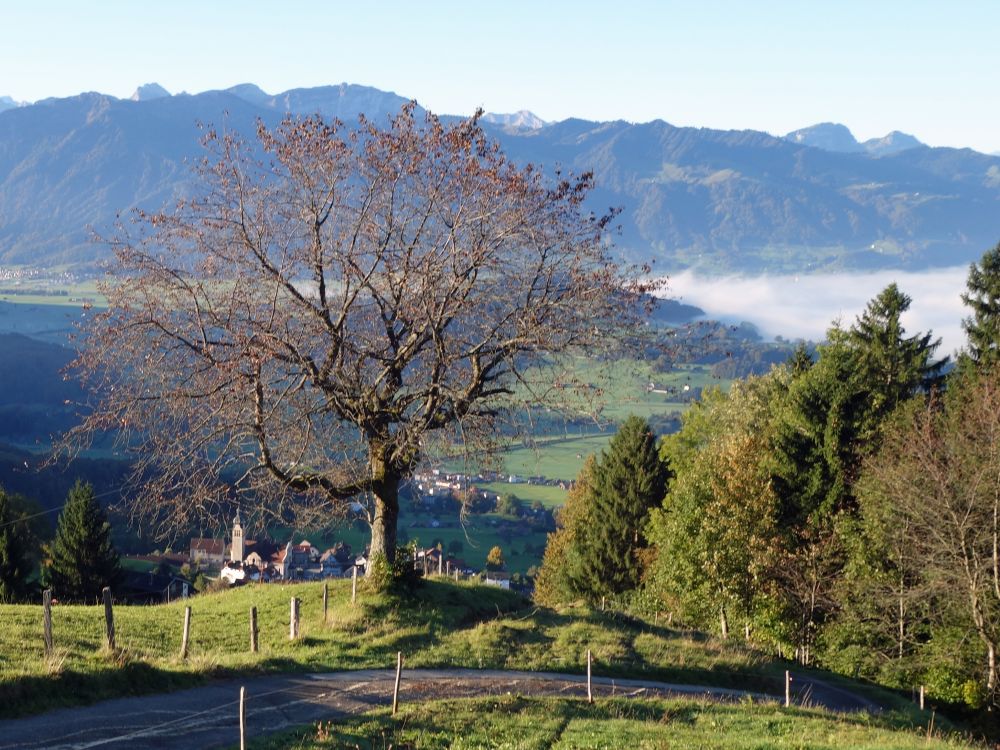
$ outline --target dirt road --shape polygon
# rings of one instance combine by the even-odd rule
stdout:
[[[226,681],[172,693],[117,699],[79,708],[63,709],[23,719],[0,721],[0,749],[86,750],[91,748],[181,750],[222,747],[238,742],[239,687],[246,686],[247,737],[253,738],[294,726],[360,712],[390,703],[394,670],[362,670],[345,672],[268,676]],[[567,674],[452,669],[444,670],[404,670],[400,701],[504,694],[584,696],[586,692],[585,676]],[[748,696],[763,700],[770,696],[745,691],[645,681],[594,677],[594,696],[702,696],[720,701],[735,700]],[[878,711],[878,706],[863,698],[823,682],[802,677],[793,680],[795,698],[838,711]]]

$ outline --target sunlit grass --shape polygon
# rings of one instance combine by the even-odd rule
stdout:
[[[756,750],[765,748],[818,750],[844,748],[864,750],[935,750],[974,747],[960,737],[929,733],[897,716],[874,717],[863,715],[840,716],[818,711],[779,708],[776,704],[745,702],[733,706],[695,700],[601,699],[591,706],[581,699],[504,697],[405,703],[394,718],[386,708],[249,742],[254,750],[286,749],[313,750],[348,747],[363,749],[405,748],[412,750],[450,748],[667,748],[671,750],[715,749]]]
[[[409,595],[374,594],[362,588],[356,606],[350,603],[350,581],[331,582],[329,621],[322,622],[322,584],[256,585],[152,607],[116,607],[116,651],[104,646],[104,620],[101,606],[53,606],[54,656],[44,657],[40,605],[0,605],[0,714],[10,715],[113,696],[195,684],[213,676],[290,671],[328,671],[391,666],[397,651],[403,651],[410,667],[461,667],[583,672],[587,648],[592,650],[598,674],[778,691],[783,667],[751,649],[582,607],[559,611],[537,608],[516,595],[492,587],[430,579]],[[179,657],[184,605],[192,607],[192,628],[188,659]],[[288,640],[290,597],[301,599],[300,638]],[[249,608],[257,607],[260,633],[260,653],[249,652]]]

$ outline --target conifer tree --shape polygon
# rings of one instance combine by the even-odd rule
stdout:
[[[12,499],[0,487],[0,602],[9,603],[24,599],[29,589],[28,579],[32,566],[30,550],[32,536],[26,522],[21,519],[13,506]]]
[[[96,601],[105,586],[115,587],[122,578],[119,556],[112,543],[110,523],[95,496],[92,485],[78,481],[70,491],[59,519],[55,538],[52,544],[50,559],[43,568],[42,576],[43,584],[53,589],[55,596],[64,601]]]
[[[646,420],[631,415],[622,425],[601,456],[595,470],[589,522],[579,529],[580,575],[577,585],[581,592],[593,598],[621,593],[637,588],[644,568],[644,552],[648,546],[645,531],[651,509],[663,502],[668,470],[659,455],[655,438]]]
[[[1000,243],[984,254],[978,264],[971,264],[967,281],[967,291],[961,295],[963,303],[971,309],[972,316],[964,319],[962,325],[968,337],[967,351],[963,353],[961,361],[969,360],[976,365],[991,365],[1000,359]]]

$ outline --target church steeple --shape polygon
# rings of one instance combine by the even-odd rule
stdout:
[[[240,520],[239,512],[237,511],[234,522],[232,533],[231,560],[242,563],[245,555],[245,549],[243,531]]]

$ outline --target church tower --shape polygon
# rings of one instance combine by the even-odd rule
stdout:
[[[240,520],[239,512],[237,511],[233,526],[232,535],[231,560],[242,563],[245,555],[245,551],[243,531]]]

